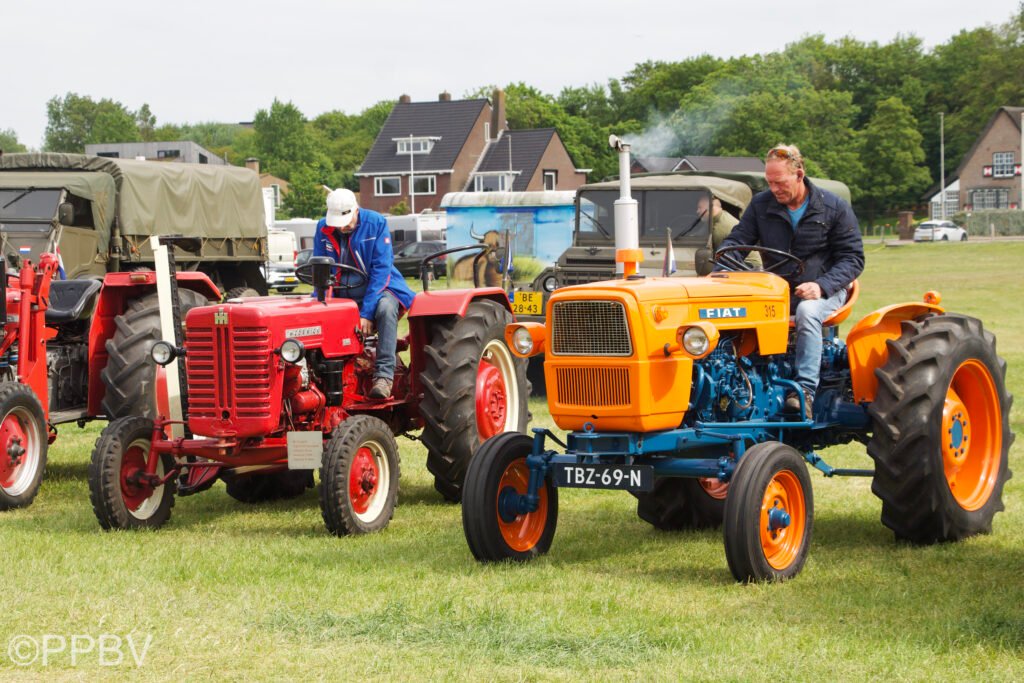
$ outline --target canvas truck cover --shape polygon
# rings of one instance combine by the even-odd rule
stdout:
[[[22,189],[32,187],[41,189],[64,188],[75,195],[91,202],[93,223],[101,245],[107,245],[115,210],[116,195],[114,179],[110,175],[103,173],[60,171],[43,172],[39,171],[20,171],[15,173],[0,173],[0,188]],[[7,157],[12,155],[0,156],[0,164]]]
[[[115,159],[73,154],[46,153],[0,154],[0,186],[28,185],[46,180],[42,174],[54,173],[52,187],[60,185],[85,198],[100,197],[101,209],[93,208],[95,223],[109,234],[111,223],[111,205],[122,235],[131,242],[138,242],[154,234],[174,234],[211,239],[239,238],[266,239],[262,194],[258,177],[252,170],[235,167]],[[116,190],[116,197],[107,199],[111,189]],[[104,176],[114,181],[98,180]]]
[[[705,190],[737,210],[742,211],[749,203],[752,197],[752,192],[748,183],[741,179],[727,178],[705,173],[698,175],[689,175],[682,173],[637,175],[631,177],[631,187],[636,190]],[[618,179],[583,185],[577,191],[619,189]]]

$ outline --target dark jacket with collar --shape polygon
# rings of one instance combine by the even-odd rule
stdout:
[[[781,265],[778,272],[794,286],[807,282],[815,282],[821,287],[824,297],[829,297],[847,286],[860,275],[864,267],[864,253],[858,222],[850,205],[838,196],[814,185],[805,176],[804,181],[808,191],[808,206],[796,229],[792,227],[787,209],[777,201],[770,191],[764,191],[754,196],[737,225],[721,245],[759,245],[791,253],[806,263],[801,275],[791,275],[789,266]],[[766,269],[780,260],[776,257],[764,253],[763,258]]]

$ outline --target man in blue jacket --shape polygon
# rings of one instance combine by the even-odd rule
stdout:
[[[337,294],[355,300],[360,308],[360,330],[364,336],[371,334],[376,326],[378,336],[374,380],[370,394],[371,398],[384,399],[391,395],[396,360],[397,322],[402,312],[411,306],[414,295],[393,263],[393,249],[389,231],[385,218],[379,213],[358,207],[354,192],[341,187],[328,194],[326,216],[319,221],[314,239],[313,256],[328,256],[340,264],[351,266],[366,275],[366,282],[356,287],[338,289]],[[343,285],[353,282],[357,276],[340,271]]]
[[[848,203],[839,197],[812,184],[806,177],[803,159],[796,146],[779,144],[766,154],[765,178],[770,189],[756,195],[731,233],[721,246],[757,244],[790,253],[805,262],[804,270],[798,274],[784,265],[779,266],[780,274],[792,285],[791,303],[795,305],[796,346],[795,351],[796,381],[804,391],[806,419],[812,419],[811,409],[820,374],[823,321],[846,302],[847,288],[864,269],[864,252],[857,219]],[[793,393],[786,398],[786,409],[794,412],[799,411],[799,397]],[[763,254],[764,265],[767,269],[781,259],[770,254]]]

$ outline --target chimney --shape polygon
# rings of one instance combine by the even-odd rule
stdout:
[[[399,103],[402,104],[407,104],[411,103],[411,98],[410,96],[406,94],[402,94],[399,98]]]
[[[503,90],[499,89],[495,89],[492,96],[492,110],[491,133],[492,139],[497,139],[501,131],[507,129],[507,125],[505,109],[505,94]]]
[[[250,157],[245,160],[245,167],[253,171],[258,175],[260,174],[260,163],[258,158]]]
[[[439,94],[438,99],[441,102],[450,102],[452,98],[450,92],[445,91]]]

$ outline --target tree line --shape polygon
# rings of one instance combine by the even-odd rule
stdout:
[[[555,96],[521,82],[505,85],[507,118],[511,129],[556,127],[577,166],[592,169],[592,180],[617,173],[617,160],[605,142],[612,132],[629,139],[637,156],[733,155],[758,157],[780,141],[799,145],[808,159],[809,173],[844,181],[865,218],[920,204],[922,195],[939,177],[939,112],[945,113],[946,174],[950,176],[998,106],[1024,104],[1024,6],[1022,2],[1015,15],[1003,24],[962,31],[930,50],[914,35],[900,36],[888,43],[865,42],[849,37],[829,42],[820,35],[806,36],[777,52],[724,59],[706,54],[676,62],[647,61],[607,83],[564,88]],[[359,188],[355,174],[395,102],[384,100],[354,115],[334,110],[309,118],[292,103],[276,100],[256,113],[251,126],[215,123],[160,125],[146,103],[134,112],[120,102],[68,93],[47,102],[46,151],[81,152],[88,143],[175,140],[192,140],[237,165],[252,155],[260,159],[262,169],[291,182],[285,208],[293,216],[313,216],[322,213],[321,186]],[[0,129],[0,150],[24,150],[11,130]],[[484,98],[496,87],[492,83],[464,95]]]

